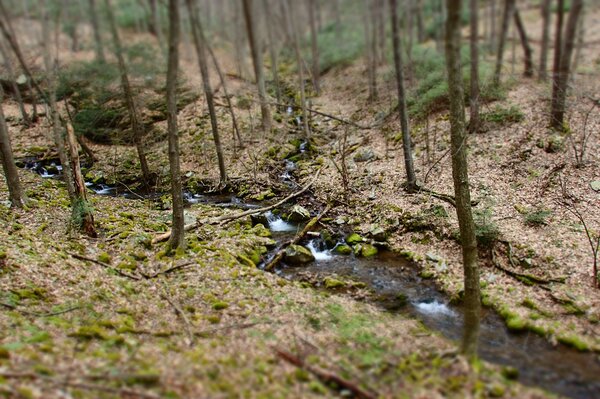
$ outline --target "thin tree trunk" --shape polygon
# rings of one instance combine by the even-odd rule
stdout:
[[[22,190],[17,168],[15,164],[8,130],[2,106],[3,98],[3,92],[0,86],[0,157],[9,192],[9,199],[13,207],[22,208],[25,203],[25,198]]]
[[[176,97],[178,65],[179,59],[178,49],[180,34],[179,9],[177,0],[169,0],[169,26],[168,53],[167,86],[168,141],[169,147],[168,151],[169,157],[173,209],[172,220],[172,234],[168,245],[170,249],[182,248],[185,246],[184,235],[184,220],[183,197],[180,167],[179,152],[179,146],[177,122],[177,102]]]
[[[450,104],[451,144],[452,171],[463,258],[465,300],[473,316],[478,316],[480,311],[479,272],[477,262],[477,245],[475,233],[475,225],[472,217],[467,159],[467,136],[465,130],[464,97],[461,68],[460,45],[460,24],[461,0],[447,0],[448,18],[446,26],[446,57]],[[473,336],[473,325],[466,335],[461,349],[469,356],[475,357],[477,353],[477,335]]]
[[[496,48],[497,27],[496,26],[497,21],[496,8],[496,1],[498,0],[490,0],[490,9],[491,7],[490,16],[490,41],[489,43],[491,52],[493,52]]]
[[[320,94],[320,77],[319,54],[317,37],[316,18],[315,12],[316,4],[316,0],[309,0],[308,3],[309,18],[310,32],[311,43],[312,65],[312,73],[313,83],[316,95],[319,96]]]
[[[164,37],[160,19],[160,15],[157,0],[148,0],[149,4],[150,12],[150,21],[147,22],[149,32],[156,37],[161,51],[164,51],[165,44],[164,43]]]
[[[369,94],[368,101],[374,101],[378,98],[376,75],[376,60],[377,56],[376,45],[376,30],[372,28],[375,22],[375,17],[373,8],[376,7],[373,0],[364,0],[365,6],[364,24],[365,48],[365,52],[367,64],[368,82],[368,90]]]
[[[281,87],[278,74],[278,70],[277,53],[275,46],[275,39],[273,33],[272,25],[273,18],[271,10],[267,0],[263,0],[263,7],[266,17],[266,26],[268,38],[268,43],[271,66],[272,78],[275,86],[277,102],[282,103]]]
[[[516,27],[519,34],[520,40],[523,48],[524,54],[524,77],[533,77],[534,73],[533,62],[533,51],[529,42],[518,8],[515,8],[513,15]]]
[[[308,120],[308,115],[307,111],[303,64],[301,55],[297,28],[292,18],[288,0],[281,0],[284,8],[284,12],[287,24],[290,28],[292,35],[292,39],[294,47],[298,71],[298,75],[300,91],[300,95],[303,129],[305,138],[310,137],[310,130]]]
[[[423,17],[423,0],[416,0],[416,13],[415,13],[417,28],[417,35],[418,43],[423,43],[425,40],[425,33]]]
[[[565,32],[564,46],[561,55],[558,72],[554,77],[555,80],[552,100],[551,121],[551,127],[558,130],[562,130],[564,125],[565,104],[569,78],[572,55],[575,47],[576,35],[577,27],[580,15],[583,8],[583,0],[572,0]]]
[[[239,1],[234,1],[234,44],[235,56],[237,72],[238,76],[243,77],[245,72],[244,61],[245,50],[244,47],[244,41],[242,35],[242,31],[241,27],[244,22],[241,16],[240,6]]]
[[[470,114],[469,129],[471,133],[477,132],[479,127],[479,98],[480,94],[479,85],[479,72],[478,67],[479,63],[478,32],[478,18],[479,4],[478,0],[470,0],[470,53],[471,59],[470,68],[470,97],[469,101],[470,109]]]
[[[199,67],[203,82],[203,88],[208,107],[214,143],[215,143],[220,175],[220,187],[225,187],[228,182],[218,126],[216,113],[206,57],[206,41],[200,20],[197,16],[197,12],[191,0],[186,0],[187,7],[191,22],[192,35],[197,55]]]
[[[94,39],[95,47],[95,51],[96,61],[101,63],[105,63],[104,49],[101,36],[96,7],[96,0],[89,0],[90,18]]]
[[[243,2],[244,17],[246,22],[247,33],[251,52],[257,87],[258,89],[261,112],[262,120],[262,128],[264,132],[271,132],[271,114],[267,98],[261,53],[256,35],[256,31],[253,16],[252,0],[242,0]]]
[[[555,33],[554,48],[553,60],[552,81],[552,104],[551,109],[554,109],[554,99],[557,98],[557,92],[558,88],[557,85],[559,81],[558,77],[559,73],[563,42],[562,37],[563,32],[564,10],[564,0],[558,0],[557,8],[557,13]],[[554,124],[552,115],[551,117],[551,125]]]
[[[400,117],[402,136],[402,141],[406,175],[407,176],[406,187],[407,191],[412,191],[417,188],[416,177],[414,169],[414,165],[411,148],[411,141],[405,93],[403,71],[401,43],[400,40],[397,4],[397,0],[389,0],[391,20],[394,60],[398,99],[398,109]]]
[[[114,16],[110,0],[105,0],[109,22],[111,32],[115,48],[115,54],[117,59],[121,77],[121,84],[131,122],[134,142],[136,146],[144,181],[148,185],[152,184],[152,175],[149,168],[142,141],[144,133],[144,128],[136,106],[128,75],[127,67],[123,55],[123,51]]]
[[[11,61],[5,48],[3,43],[0,41],[0,53],[5,61],[4,63],[8,73],[9,78],[11,82],[14,94],[17,101],[22,118],[24,126],[30,126],[32,122],[25,108],[21,92],[17,83],[16,82],[16,76],[12,67]]]
[[[515,0],[505,0],[504,4],[505,4],[502,20],[501,31],[498,45],[496,63],[495,71],[494,75],[493,82],[495,86],[499,86],[501,77],[501,73],[503,64],[503,59],[505,47],[506,40],[508,35],[510,21],[514,12]]]
[[[542,15],[542,38],[540,54],[540,58],[539,75],[538,74],[539,81],[545,81],[547,78],[547,64],[549,41],[549,28],[551,16],[551,4],[552,0],[543,0],[541,13]]]
[[[576,45],[575,52],[571,69],[571,80],[575,76],[581,59],[581,55],[582,49],[585,43],[585,13],[582,12],[580,19],[581,19],[578,25],[577,34],[577,41]],[[585,8],[585,2],[584,5]]]

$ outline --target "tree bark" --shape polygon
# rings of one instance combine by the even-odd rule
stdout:
[[[496,47],[497,28],[496,25],[497,21],[496,8],[496,0],[490,0],[490,48],[492,52]]]
[[[243,0],[243,8],[252,59],[259,96],[262,120],[262,128],[264,132],[271,132],[271,114],[267,98],[261,53],[256,35],[256,31],[253,16],[252,0]]]
[[[519,34],[520,40],[523,48],[524,54],[524,77],[533,77],[534,73],[533,62],[533,51],[530,45],[518,8],[515,7],[513,15],[516,27]]]
[[[551,116],[551,128],[561,130],[564,128],[564,117],[566,105],[565,104],[569,78],[572,54],[575,47],[576,35],[577,27],[580,15],[583,8],[583,0],[572,0],[564,37],[564,46],[561,53],[558,71],[554,76]]]
[[[502,19],[501,29],[498,46],[495,70],[493,81],[495,86],[499,86],[501,77],[501,73],[503,64],[503,59],[505,47],[506,40],[508,35],[509,24],[514,12],[515,0],[505,0],[504,5],[504,9]]]
[[[89,0],[90,21],[92,26],[95,48],[95,53],[96,61],[101,63],[105,63],[106,61],[104,53],[104,49],[102,40],[100,30],[97,12],[96,7],[96,0]]]
[[[114,16],[110,0],[105,0],[109,22],[111,32],[115,48],[115,54],[117,59],[120,72],[121,85],[125,99],[131,123],[133,134],[135,144],[140,162],[143,178],[146,185],[150,185],[153,179],[148,164],[142,139],[144,134],[144,128],[139,113],[137,109],[129,80],[127,67],[123,55],[123,51]]]
[[[275,38],[273,32],[272,26],[271,24],[273,20],[271,9],[268,3],[268,0],[262,0],[267,22],[266,26],[268,38],[269,56],[270,54],[271,68],[272,78],[275,86],[277,102],[281,104],[282,100],[281,87],[279,79],[278,70],[277,53],[275,45]]]
[[[11,61],[5,48],[3,43],[0,42],[0,53],[4,59],[4,63],[8,73],[9,78],[11,81],[12,87],[12,91],[17,101],[22,118],[24,126],[30,126],[32,122],[25,108],[22,95],[19,86],[16,82],[16,76],[12,67]]]
[[[206,41],[200,20],[197,16],[197,11],[193,5],[191,0],[186,0],[188,10],[191,22],[192,35],[197,55],[199,67],[203,82],[203,88],[208,107],[213,137],[215,145],[220,175],[220,187],[226,187],[228,180],[225,165],[218,126],[212,88],[211,89],[210,79],[206,57]]]
[[[168,58],[167,81],[168,148],[170,169],[172,200],[173,204],[172,225],[172,234],[168,245],[170,249],[175,249],[185,247],[184,234],[184,220],[183,197],[180,167],[180,160],[177,121],[177,105],[176,96],[178,65],[179,61],[178,47],[180,38],[180,28],[178,0],[169,0],[168,6],[169,18]]]
[[[0,86],[0,157],[9,192],[9,199],[13,207],[21,208],[24,206],[25,200],[21,186],[17,168],[14,161],[11,143],[5,118],[2,106],[3,98],[3,91]]]
[[[315,5],[316,0],[309,0],[308,3],[309,19],[310,31],[311,43],[312,65],[312,73],[313,83],[316,95],[319,96],[320,94],[320,77],[319,54],[317,36],[316,17],[315,13],[316,3]]]
[[[480,94],[479,83],[479,72],[478,68],[479,62],[478,33],[478,15],[479,7],[478,0],[470,0],[470,55],[471,59],[470,68],[470,98],[469,102],[470,108],[470,114],[469,129],[471,133],[477,132],[479,127],[479,98]]]
[[[545,81],[547,78],[547,62],[549,42],[549,28],[551,16],[551,4],[552,0],[543,0],[541,13],[542,15],[542,38],[540,54],[540,60],[539,73],[538,77],[539,81]]]
[[[409,191],[415,190],[417,186],[411,147],[411,141],[405,93],[401,45],[399,31],[399,24],[397,10],[397,0],[389,0],[392,30],[392,35],[394,59],[395,71],[398,99],[398,109],[400,117],[405,168],[407,179],[405,188]]]
[[[447,0],[448,17],[446,27],[446,58],[450,103],[451,142],[452,171],[462,250],[464,277],[464,285],[465,299],[474,315],[479,315],[480,301],[479,272],[477,262],[477,245],[475,233],[475,225],[472,217],[467,159],[467,136],[465,130],[464,97],[460,53],[460,24],[461,0]],[[477,341],[470,337],[467,343],[463,343],[462,351],[470,356],[477,356]]]
[[[364,0],[365,6],[364,25],[365,47],[365,52],[367,64],[368,84],[368,90],[369,94],[368,101],[375,101],[378,96],[376,75],[377,53],[377,41],[376,39],[377,31],[373,28],[375,24],[375,12],[374,7],[377,7],[377,4],[373,4],[375,0]]]

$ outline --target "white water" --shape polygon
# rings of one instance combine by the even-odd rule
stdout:
[[[101,184],[98,185],[99,188],[92,188],[92,189],[96,194],[101,195],[113,195],[117,188]]]
[[[416,309],[420,312],[424,314],[433,315],[441,315],[454,316],[455,312],[449,308],[446,304],[438,302],[439,301],[435,300],[431,302],[420,302],[415,304]]]
[[[330,251],[329,250],[321,251],[317,248],[315,244],[315,240],[310,240],[306,247],[311,251],[311,252],[315,258],[316,261],[324,261],[329,260],[333,258]]]
[[[274,232],[287,232],[296,231],[297,227],[292,224],[285,221],[280,217],[275,215],[270,212],[267,212],[266,215],[270,230]]]

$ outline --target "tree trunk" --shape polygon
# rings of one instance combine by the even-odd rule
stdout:
[[[206,41],[200,20],[197,16],[197,11],[193,5],[191,0],[186,0],[188,10],[191,22],[192,35],[197,55],[199,67],[203,82],[203,88],[209,111],[211,125],[218,161],[220,176],[220,187],[224,188],[228,182],[218,126],[216,113],[206,57]]]
[[[543,0],[541,14],[542,12],[542,38],[540,54],[540,58],[539,75],[538,74],[539,81],[545,81],[547,78],[547,61],[549,42],[549,28],[551,16],[551,4],[552,0]]]
[[[423,43],[425,40],[425,31],[423,17],[423,0],[416,0],[416,14],[417,34],[418,43]]]
[[[9,199],[13,207],[21,208],[24,206],[25,200],[21,186],[17,168],[15,164],[8,130],[2,106],[3,98],[3,92],[0,86],[0,157],[9,192]]]
[[[310,137],[310,132],[306,102],[304,75],[303,63],[300,51],[300,47],[297,28],[292,18],[288,0],[282,0],[282,5],[283,3],[285,17],[287,24],[290,28],[292,36],[293,45],[295,53],[298,71],[298,77],[299,81],[302,118],[303,129],[305,138]]]
[[[479,272],[477,262],[477,245],[475,233],[475,225],[472,217],[467,159],[467,136],[465,130],[464,97],[460,51],[460,24],[461,0],[447,0],[448,17],[446,27],[446,57],[450,104],[451,144],[452,171],[463,258],[465,301],[470,306],[470,310],[475,315],[479,315],[480,301]],[[477,341],[471,337],[462,348],[463,352],[470,356],[477,356]],[[467,332],[472,334],[472,330]]]
[[[496,64],[493,82],[495,86],[499,86],[501,77],[502,66],[506,40],[508,35],[509,23],[511,19],[514,12],[515,0],[505,0],[504,12],[503,12],[501,29],[498,46]]]
[[[578,25],[577,34],[577,39],[574,58],[573,57],[573,62],[571,68],[571,80],[577,72],[578,67],[581,60],[582,49],[585,43],[585,13],[582,13],[581,20]],[[585,2],[584,5],[585,8]]]
[[[91,22],[94,39],[95,47],[95,51],[96,61],[101,63],[105,63],[105,58],[103,45],[100,31],[97,12],[96,7],[96,0],[89,0],[90,22]]]
[[[164,39],[163,32],[160,20],[160,15],[158,7],[157,0],[148,0],[149,4],[150,12],[150,21],[147,22],[149,32],[154,35],[157,39],[160,48],[164,53]]]
[[[11,61],[5,48],[3,43],[0,42],[0,53],[4,60],[5,67],[8,73],[8,76],[11,81],[12,86],[12,90],[17,101],[22,118],[24,126],[30,126],[32,122],[25,108],[23,100],[19,86],[16,82],[16,76],[12,67]]]
[[[497,21],[496,8],[496,0],[490,0],[490,40],[489,44],[490,46],[490,50],[493,52],[494,49],[496,49],[496,45],[497,29],[496,25]]]
[[[316,95],[319,96],[320,94],[320,68],[319,64],[318,35],[315,18],[316,19],[315,11],[316,5],[316,0],[309,0],[308,3],[309,19],[310,31],[311,43],[312,65],[312,73],[313,83]]]
[[[524,77],[533,77],[534,73],[533,64],[533,57],[532,53],[533,51],[528,40],[524,25],[521,18],[518,8],[515,8],[513,15],[516,27],[517,28],[524,53]]]
[[[364,30],[365,42],[365,52],[367,64],[368,80],[368,90],[369,94],[368,101],[374,101],[378,98],[376,75],[377,52],[376,48],[377,44],[376,39],[376,30],[372,28],[375,24],[375,17],[373,8],[377,5],[373,4],[374,0],[365,0]]]
[[[561,53],[558,71],[554,76],[551,116],[551,126],[553,129],[562,130],[564,125],[565,104],[572,56],[575,45],[578,21],[583,7],[583,0],[572,0],[565,32],[564,45],[563,49]]]
[[[402,139],[405,167],[407,179],[406,184],[407,191],[414,191],[417,187],[411,147],[411,142],[404,84],[402,54],[399,30],[399,26],[397,4],[397,0],[389,0],[391,20],[394,60],[398,97],[398,109],[400,117],[402,135]]]
[[[180,28],[178,0],[169,0],[169,28],[168,51],[167,88],[168,141],[168,149],[170,169],[171,185],[173,207],[172,224],[172,234],[168,245],[170,249],[182,248],[185,246],[184,235],[184,220],[183,197],[180,167],[179,152],[179,146],[177,122],[177,103],[176,99],[177,79],[179,56],[178,49],[180,34]]]
[[[556,91],[559,89],[555,86],[558,82],[558,77],[563,44],[562,37],[563,31],[564,9],[564,0],[558,0],[557,7],[557,13],[555,38],[554,43],[553,65],[552,84],[552,99],[556,98]],[[552,116],[551,118],[551,126],[552,124]],[[552,104],[552,110],[554,107]]]
[[[470,109],[470,114],[469,129],[471,133],[477,133],[479,126],[479,98],[480,94],[479,83],[479,73],[478,69],[479,59],[478,36],[478,18],[479,4],[478,0],[470,0],[470,55],[471,59],[470,68],[470,97],[469,101]]]
[[[271,132],[271,114],[267,98],[261,53],[256,35],[256,31],[253,18],[252,0],[242,0],[243,4],[244,16],[246,24],[247,32],[252,58],[256,81],[258,89],[262,120],[262,128],[264,132]]]
[[[271,9],[268,3],[268,0],[263,0],[263,7],[266,17],[266,26],[268,38],[268,43],[271,66],[272,78],[275,86],[277,102],[282,103],[281,85],[279,80],[278,69],[277,55],[275,39],[273,32],[272,26],[271,24],[273,20]]]
[[[129,81],[127,67],[124,59],[122,47],[115,20],[110,0],[105,0],[109,22],[111,32],[115,48],[115,54],[117,58],[121,77],[121,84],[132,126],[133,136],[137,151],[144,181],[146,185],[152,184],[152,175],[149,168],[142,139],[144,134],[144,128],[136,106],[132,90]]]

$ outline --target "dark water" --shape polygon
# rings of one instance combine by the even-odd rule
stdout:
[[[419,319],[431,330],[438,331],[451,340],[459,342],[462,338],[465,309],[459,306],[449,304],[448,299],[444,294],[438,291],[432,281],[419,278],[417,267],[410,262],[390,252],[385,252],[373,258],[357,258],[353,256],[334,255],[327,251],[313,251],[318,260],[302,267],[289,267],[283,264],[277,273],[288,279],[302,279],[304,271],[324,276],[334,274],[350,277],[354,280],[363,282],[383,299],[381,304],[394,312],[407,313]],[[538,386],[552,392],[573,398],[600,398],[600,359],[597,354],[581,353],[563,345],[553,346],[544,339],[530,332],[512,333],[506,327],[504,322],[496,313],[489,309],[483,309],[480,327],[479,356],[489,362],[516,368],[519,372],[518,380],[527,385]],[[313,249],[321,246],[314,240],[306,244]]]

